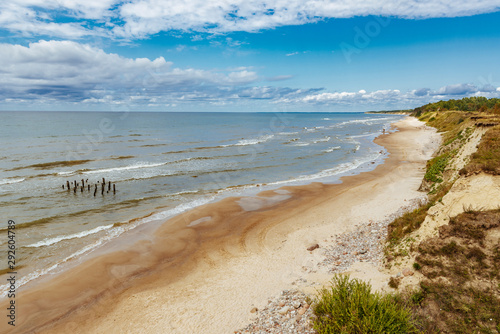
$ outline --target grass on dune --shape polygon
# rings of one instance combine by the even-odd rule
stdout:
[[[500,245],[494,236],[500,231],[500,210],[478,211],[468,210],[451,219],[449,224],[440,227],[438,237],[428,239],[419,245],[416,261],[419,265],[419,270],[424,277],[420,285],[421,289],[420,308],[416,311],[422,315],[426,315],[422,319],[423,328],[435,328],[425,332],[440,333],[500,333]]]
[[[475,173],[482,171],[496,175],[500,175],[500,127],[496,127],[487,131],[483,136],[476,152],[472,155],[471,160],[460,172],[460,174],[465,175]]]
[[[419,333],[412,317],[411,309],[407,305],[403,298],[398,295],[382,294],[371,292],[371,287],[368,283],[355,279],[350,279],[349,276],[337,275],[333,278],[331,288],[321,290],[320,294],[314,305],[315,320],[313,325],[318,334],[385,333],[389,334],[394,333]]]

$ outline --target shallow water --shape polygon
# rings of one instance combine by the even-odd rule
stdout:
[[[63,262],[76,258],[138,225],[157,219],[163,219],[198,205],[231,195],[251,194],[263,189],[314,181],[335,182],[341,175],[371,168],[381,161],[385,151],[373,143],[374,138],[401,116],[352,113],[142,113],[116,113],[0,112],[2,150],[0,162],[0,203],[3,215],[0,228],[5,230],[9,218],[16,222],[17,264],[21,284],[50,271]],[[259,199],[243,198],[241,205],[248,211],[259,206]],[[80,187],[67,189],[67,182],[77,182]],[[282,194],[275,198],[262,199],[266,201],[279,200],[287,194]],[[100,193],[103,177],[106,183],[104,193]],[[1,238],[0,247],[5,248],[6,238]],[[116,188],[116,194],[109,185],[110,181]]]

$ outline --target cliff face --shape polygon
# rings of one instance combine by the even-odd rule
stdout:
[[[412,234],[415,240],[421,241],[428,237],[435,236],[439,227],[448,223],[450,218],[458,215],[466,210],[487,210],[496,209],[500,204],[500,176],[492,175],[481,173],[477,175],[464,176],[460,176],[459,172],[465,168],[470,162],[473,155],[477,150],[486,129],[477,127],[470,131],[470,134],[462,144],[455,148],[456,152],[453,158],[449,160],[442,174],[444,181],[452,185],[447,194],[433,206],[429,208],[427,216],[419,229]],[[427,188],[433,187],[432,183],[428,183]],[[423,184],[427,181],[424,179]]]
[[[500,207],[500,176],[490,175],[482,173],[467,177],[461,177],[456,180],[447,194],[438,202],[428,210],[427,216],[419,229],[413,233],[416,241],[421,241],[428,237],[432,237],[437,236],[439,227],[448,224],[451,218],[467,211],[484,211],[496,209]]]
[[[500,125],[484,126],[484,119],[498,118],[498,116],[485,113],[456,111],[434,111],[420,114],[420,119],[440,131],[443,140],[439,149],[435,152],[435,156],[427,164],[427,169],[419,190],[429,193],[429,202],[423,210],[428,214],[422,215],[408,227],[400,226],[398,233],[389,233],[389,240],[395,249],[395,254],[408,254],[409,249],[425,239],[436,235],[438,227],[448,223],[451,218],[467,210],[490,210],[500,207]],[[413,218],[409,215],[408,222]]]
[[[485,333],[500,333],[500,134],[499,116],[479,112],[444,111],[432,110],[421,114],[419,118],[442,133],[443,141],[434,158],[428,161],[426,174],[419,190],[429,192],[429,202],[417,210],[395,220],[390,226],[386,250],[387,260],[386,268],[399,290],[411,291],[416,315],[424,325],[424,331],[430,333],[453,333],[471,331]]]

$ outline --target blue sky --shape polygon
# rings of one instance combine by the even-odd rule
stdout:
[[[475,1],[371,1],[277,0],[273,1],[237,0],[232,2],[191,0],[181,1],[137,0],[14,0],[0,4],[0,110],[126,110],[149,111],[358,111],[411,108],[433,101],[470,96],[500,97],[500,2],[487,0]]]

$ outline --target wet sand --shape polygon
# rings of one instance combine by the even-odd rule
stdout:
[[[249,323],[251,308],[266,305],[268,297],[302,282],[325,282],[330,278],[319,270],[308,270],[321,258],[321,252],[307,252],[307,247],[315,243],[322,244],[324,238],[352,230],[357,223],[369,220],[379,220],[396,211],[408,201],[423,194],[417,191],[424,172],[425,163],[431,156],[439,141],[437,134],[411,117],[396,123],[399,132],[379,137],[376,141],[391,153],[384,163],[372,171],[342,178],[342,184],[326,184],[316,183],[260,193],[257,197],[229,198],[193,209],[153,228],[142,228],[126,236],[119,245],[57,276],[20,289],[15,303],[19,305],[15,330],[4,321],[0,325],[0,332],[89,333],[231,333]],[[0,306],[4,309],[5,300]]]

